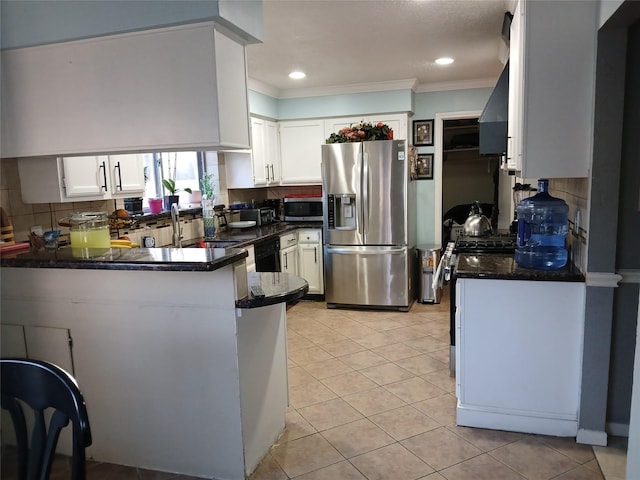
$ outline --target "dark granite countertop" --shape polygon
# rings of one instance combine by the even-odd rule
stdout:
[[[315,222],[307,223],[299,222],[295,223],[291,222],[287,223],[281,222],[267,225],[260,227],[254,227],[246,229],[230,229],[221,232],[217,232],[213,240],[224,241],[235,241],[239,242],[235,246],[241,247],[248,246],[257,242],[281,235],[301,228],[322,228],[322,222]],[[183,242],[183,246],[188,246],[204,240],[204,236]]]
[[[204,237],[183,241],[184,248],[111,248],[105,253],[97,253],[86,249],[87,256],[75,256],[70,247],[63,247],[56,250],[43,249],[16,255],[12,258],[2,257],[0,261],[0,267],[87,269],[124,270],[201,271],[213,271],[248,257],[248,252],[242,248],[262,240],[266,240],[300,228],[321,228],[322,222],[308,223],[286,223],[282,222],[248,229],[232,229],[216,234],[215,241],[237,241],[231,248],[187,248],[197,245]]]
[[[515,262],[513,254],[468,254],[464,253],[457,256],[455,274],[457,278],[495,279],[514,280],[551,281],[576,282],[585,282],[584,275],[571,264],[557,270],[535,270],[518,267]]]
[[[210,272],[241,260],[247,257],[248,253],[245,249],[237,248],[224,249],[212,248],[203,249],[199,248],[110,248],[107,252],[93,256],[94,251],[90,249],[85,250],[90,259],[82,256],[75,256],[73,250],[69,247],[64,247],[57,250],[42,250],[20,254],[12,258],[0,258],[0,265],[4,267],[83,269],[161,271],[199,271]]]
[[[241,308],[256,308],[274,304],[293,301],[302,298],[308,291],[308,283],[302,278],[292,274],[281,272],[250,272],[247,274],[248,286],[260,286],[263,290],[266,296],[259,298],[253,297],[251,293],[245,298],[236,301],[236,307]]]

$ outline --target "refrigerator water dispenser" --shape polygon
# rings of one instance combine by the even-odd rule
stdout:
[[[330,194],[328,197],[328,224],[329,222],[328,228],[338,230],[356,230],[356,194]]]

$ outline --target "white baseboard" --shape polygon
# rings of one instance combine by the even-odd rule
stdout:
[[[577,419],[547,418],[547,417],[491,411],[474,406],[464,405],[458,403],[457,412],[457,425],[481,428],[519,432],[526,433],[567,437],[575,437],[577,432]]]
[[[576,439],[576,443],[597,446],[607,446],[607,432],[603,431],[599,431],[583,429],[579,429],[577,433]]]

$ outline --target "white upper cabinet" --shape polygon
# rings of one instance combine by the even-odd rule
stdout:
[[[280,157],[280,142],[279,127],[278,123],[270,121],[265,121],[265,125],[264,148],[266,161],[265,168],[267,171],[267,185],[274,184],[278,184],[280,181],[280,166],[281,162]]]
[[[245,188],[260,187],[277,184],[280,180],[279,174],[280,160],[278,126],[277,122],[251,117],[252,150],[248,152],[226,152],[225,156],[227,175],[227,188]]]
[[[521,0],[516,8],[511,30],[509,126],[508,158],[510,168],[520,171],[524,178],[542,178],[588,177],[589,172],[593,138],[593,112],[595,84],[597,2],[542,2]]]
[[[144,191],[145,187],[144,162],[142,155],[132,154],[124,154],[120,155],[109,156],[110,172],[112,176],[111,183],[113,196],[129,196],[132,194],[138,194]]]
[[[18,159],[18,165],[23,201],[27,203],[59,203],[108,199],[143,195],[145,187],[144,169],[142,156],[134,154],[128,155],[63,157],[56,158],[46,157],[22,158]]]
[[[257,118],[251,118],[252,146],[252,160],[253,182],[255,186],[261,186],[266,185],[269,172],[268,167],[268,163],[264,146],[265,142],[265,121]]]
[[[406,140],[408,132],[407,128],[407,114],[382,114],[378,115],[368,115],[357,117],[344,117],[325,120],[325,138],[327,138],[333,133],[337,133],[343,128],[362,122],[368,122],[375,125],[380,122],[388,125],[394,131],[394,139],[399,140]]]
[[[70,157],[59,159],[62,169],[62,186],[64,190],[63,194],[67,197],[71,198],[84,197],[109,198],[109,186],[108,182],[109,178],[108,156],[89,156],[85,157]],[[23,185],[23,198],[29,195],[29,179],[23,177],[30,177],[34,175],[33,167],[37,162],[30,162],[27,160],[20,160],[18,164],[21,177],[21,185],[27,183],[26,187]],[[53,161],[44,159],[43,161]]]
[[[252,147],[254,182],[255,186],[276,184],[280,181],[279,174],[279,168],[280,160],[278,126],[277,122],[251,117],[252,135]]]
[[[321,184],[321,146],[331,134],[351,125],[364,121],[374,123],[383,122],[394,130],[394,139],[407,139],[407,114],[383,114],[375,116],[345,117],[333,119],[317,118],[313,119],[275,122],[256,118],[251,118],[253,147],[251,152],[225,152],[228,188],[248,188],[275,185],[298,185]]]
[[[282,185],[311,184],[321,184],[321,145],[325,143],[325,130],[323,118],[297,121],[285,121],[279,122],[280,132],[280,138],[281,168],[280,173]]]
[[[212,150],[224,148],[249,148],[249,127],[245,47],[223,33],[212,23],[201,23],[2,51],[2,116],[1,121],[2,157],[58,156],[179,150]]]

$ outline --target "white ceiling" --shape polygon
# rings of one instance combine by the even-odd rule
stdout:
[[[248,46],[248,71],[251,88],[278,98],[395,89],[401,85],[419,92],[494,85],[503,67],[506,49],[501,37],[503,17],[511,0],[264,0],[264,43]],[[287,77],[292,70],[303,70],[307,75],[306,79],[295,81]],[[456,62],[448,66],[435,65],[434,60],[443,56],[453,57]]]

